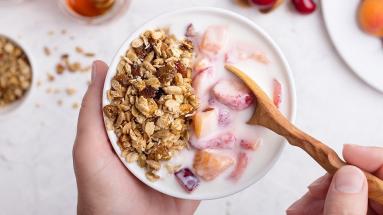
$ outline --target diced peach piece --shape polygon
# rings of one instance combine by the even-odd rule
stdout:
[[[262,141],[262,139],[258,139],[254,140],[241,140],[240,143],[241,148],[242,148],[246,150],[256,151],[261,143]]]
[[[203,58],[199,58],[196,62],[194,66],[194,72],[197,74],[202,72],[208,69],[211,69],[212,67],[212,63],[210,59],[206,57],[201,57]]]
[[[236,141],[236,137],[231,132],[227,132],[227,133],[220,134],[213,138],[208,140],[192,141],[191,143],[195,148],[200,149],[205,149],[209,148],[214,149],[233,149],[235,145]]]
[[[270,61],[264,53],[259,52],[255,52],[250,55],[250,59],[252,59],[260,63],[265,64],[269,64]]]
[[[273,79],[273,101],[276,107],[279,108],[280,105],[282,100],[281,96],[282,92],[282,87],[280,83],[277,79]]]
[[[235,181],[239,180],[240,178],[243,174],[248,164],[248,157],[246,153],[244,152],[240,152],[238,155],[238,156],[235,169],[234,170],[229,177],[230,178]]]
[[[210,181],[214,179],[229,167],[234,164],[235,161],[232,156],[224,154],[210,150],[198,150],[195,155],[194,160],[193,167],[194,169],[196,174],[204,180],[209,181]]]
[[[204,53],[208,55],[216,55],[225,47],[227,40],[227,31],[226,27],[216,25],[218,26],[212,26],[208,27],[203,36],[200,45],[200,50]]]
[[[211,108],[202,112],[197,112],[193,117],[193,125],[195,134],[197,138],[199,138],[203,137],[217,129],[218,125],[218,112],[215,108]]]
[[[213,72],[211,68],[201,72],[195,77],[194,78],[192,82],[192,85],[197,95],[200,97],[201,97],[209,92],[208,91],[211,87],[214,82],[214,77]]]
[[[253,95],[247,87],[242,83],[238,81],[234,81],[222,80],[217,83],[213,88],[213,93],[217,100],[221,103],[225,105],[234,110],[243,110],[247,108],[252,104],[254,100],[254,96]]]

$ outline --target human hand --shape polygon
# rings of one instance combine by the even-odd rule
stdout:
[[[106,64],[100,61],[94,61],[92,68],[92,80],[83,100],[78,121],[77,134],[73,150],[73,159],[78,191],[78,203],[77,210],[78,214],[168,214],[193,214],[199,204],[199,201],[182,200],[157,192],[139,181],[127,170],[113,150],[106,134],[102,116],[102,90],[106,74],[108,68]]]
[[[361,169],[372,173],[383,180],[383,148],[373,147],[366,147],[354,145],[345,145],[343,149],[343,156],[347,163],[355,166],[345,166],[338,170],[333,177],[327,174],[318,179],[308,187],[309,191],[300,199],[297,201],[286,211],[287,215],[322,215],[320,214],[331,215],[345,214],[352,215],[362,215],[367,214],[371,215],[378,214],[383,214],[383,206],[372,201],[368,201],[368,185],[365,177]]]

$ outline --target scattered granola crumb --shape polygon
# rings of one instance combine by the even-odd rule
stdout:
[[[64,35],[68,32],[67,31],[66,29],[62,29],[61,32],[62,35]]]
[[[67,95],[71,96],[75,94],[77,91],[75,88],[67,88],[65,91]]]
[[[39,87],[42,85],[42,81],[40,80],[39,79],[36,83],[36,86]]]
[[[48,94],[51,94],[53,91],[54,90],[50,87],[49,86],[46,90],[47,95]]]
[[[63,105],[63,101],[62,100],[58,100],[57,103],[58,106],[62,106]]]
[[[50,36],[54,35],[54,31],[49,31],[46,33]]]
[[[78,109],[79,107],[79,103],[75,102],[72,104],[72,108],[74,109]]]
[[[45,46],[43,49],[44,50],[44,54],[47,56],[50,56],[51,54],[51,52],[49,48]]]
[[[48,73],[47,74],[47,79],[49,82],[53,82],[55,79],[55,78],[52,74]]]
[[[35,108],[40,108],[41,107],[39,103],[35,103]]]
[[[91,52],[88,52],[84,53],[84,56],[89,57],[94,57],[95,55],[95,53]]]
[[[65,68],[62,64],[58,63],[57,65],[56,63],[56,73],[59,74],[63,74],[63,73],[65,69]]]
[[[76,45],[75,50],[76,52],[80,54],[84,53],[84,51],[81,47],[77,46]]]

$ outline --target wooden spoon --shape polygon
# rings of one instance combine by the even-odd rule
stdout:
[[[290,145],[299,147],[305,151],[319,164],[330,174],[334,174],[337,170],[346,164],[337,154],[334,150],[297,128],[292,124],[280,112],[266,94],[252,79],[239,69],[231,65],[226,64],[225,68],[238,77],[247,85],[254,94],[257,99],[256,109],[247,124],[258,125],[265,127],[286,138]],[[368,182],[368,192],[369,198],[383,205],[383,181],[370,173],[364,171]]]

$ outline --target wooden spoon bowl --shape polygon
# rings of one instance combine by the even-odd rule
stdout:
[[[330,174],[334,174],[338,169],[347,164],[339,157],[335,151],[326,145],[300,130],[288,121],[269,98],[266,94],[252,79],[239,69],[231,65],[226,64],[225,68],[243,81],[255,95],[257,102],[255,110],[252,116],[248,122],[248,124],[255,125],[259,125],[265,127],[286,138],[289,143],[302,149],[306,152],[320,165]],[[369,198],[383,205],[383,181],[370,173],[364,171],[368,182],[368,190]]]

